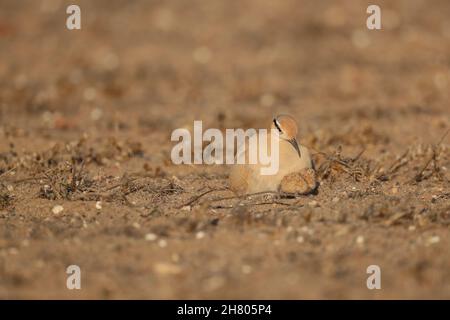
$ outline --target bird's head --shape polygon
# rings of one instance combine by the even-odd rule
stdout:
[[[278,115],[273,119],[272,123],[271,128],[277,130],[279,135],[280,139],[285,140],[292,144],[295,149],[300,157],[301,157],[299,146],[297,140],[298,127],[296,122],[292,116],[286,115]]]

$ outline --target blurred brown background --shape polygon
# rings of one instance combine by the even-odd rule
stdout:
[[[439,143],[450,124],[450,2],[445,0],[347,1],[242,0],[233,1],[118,1],[0,0],[0,298],[440,298],[450,298],[449,224],[450,220],[449,136]],[[225,187],[227,175],[225,167],[175,166],[170,163],[170,132],[179,127],[191,128],[194,120],[204,120],[204,127],[231,128],[264,127],[278,113],[291,113],[300,123],[300,142],[328,156],[319,160],[321,187],[318,195],[290,201],[291,206],[249,204],[240,209],[225,201],[226,208],[218,208],[208,201],[180,210],[178,206],[204,190]],[[82,291],[67,291],[65,267],[77,263],[82,269]],[[382,268],[382,291],[367,290],[365,269],[372,263]],[[81,7],[82,30],[66,30],[66,6],[75,3]],[[369,31],[366,26],[368,4],[379,4],[382,14],[382,30]],[[347,166],[339,167],[332,158],[341,157]],[[51,210],[60,205],[65,209],[56,215]],[[94,205],[101,200],[101,210]]]

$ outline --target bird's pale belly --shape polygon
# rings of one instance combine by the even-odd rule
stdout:
[[[281,181],[285,176],[289,174],[294,172],[298,172],[303,169],[312,167],[312,164],[309,153],[307,148],[301,146],[302,158],[300,158],[296,152],[292,152],[288,148],[289,152],[284,153],[283,157],[280,157],[279,168],[277,173],[273,175],[261,175],[259,170],[251,170],[252,174],[248,186],[247,193],[255,193],[267,191],[278,191]]]

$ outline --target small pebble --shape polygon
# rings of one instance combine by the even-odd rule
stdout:
[[[158,243],[159,247],[163,248],[167,247],[167,241],[163,239],[160,239]]]
[[[303,226],[301,229],[301,231],[309,235],[313,235],[314,234],[314,230],[313,230],[310,228],[306,226]]]
[[[205,280],[205,283],[203,287],[203,290],[208,291],[213,291],[217,290],[226,284],[227,282],[225,278],[218,276],[213,276],[210,278]]]
[[[191,206],[187,205],[189,206],[183,206],[181,209],[181,210],[186,211],[190,211],[191,210]]]
[[[61,213],[64,209],[63,206],[59,205],[57,205],[53,207],[52,210],[53,214],[57,214]]]
[[[440,237],[438,236],[432,236],[434,237],[430,237],[427,242],[429,243],[427,244],[435,244],[440,242]]]
[[[365,240],[363,236],[358,236],[356,239],[356,243],[359,245],[365,244],[364,243]]]
[[[250,274],[252,271],[252,267],[248,265],[243,265],[242,268],[242,273],[245,274]]]
[[[339,201],[339,197],[335,197],[332,199],[332,203],[333,202],[335,203]]]
[[[199,231],[198,233],[197,231],[196,238],[197,239],[201,239],[205,237],[205,232],[201,231]]]
[[[102,208],[102,202],[101,201],[97,201],[95,205],[95,206],[97,210],[101,210]]]
[[[304,237],[303,236],[299,236],[298,238],[297,236],[297,242],[300,243],[304,243]]]
[[[153,233],[147,233],[145,236],[145,240],[148,241],[155,241],[157,239],[157,235]]]
[[[163,275],[175,275],[181,273],[182,269],[178,266],[174,264],[168,263],[156,263],[153,268],[156,273]]]

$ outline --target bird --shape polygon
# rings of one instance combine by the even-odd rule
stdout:
[[[289,194],[307,194],[312,192],[317,188],[317,184],[314,167],[308,148],[300,144],[297,138],[298,130],[298,126],[293,116],[281,114],[273,118],[271,125],[271,130],[268,136],[268,152],[270,152],[270,141],[271,135],[276,134],[275,138],[279,140],[279,165],[278,172],[273,175],[262,175],[260,170],[263,165],[258,162],[255,164],[234,164],[231,168],[229,176],[229,186],[232,191],[239,195],[267,192],[275,192]],[[249,149],[252,143],[258,147],[257,139],[249,139],[236,154],[236,158],[244,152],[247,160]]]

